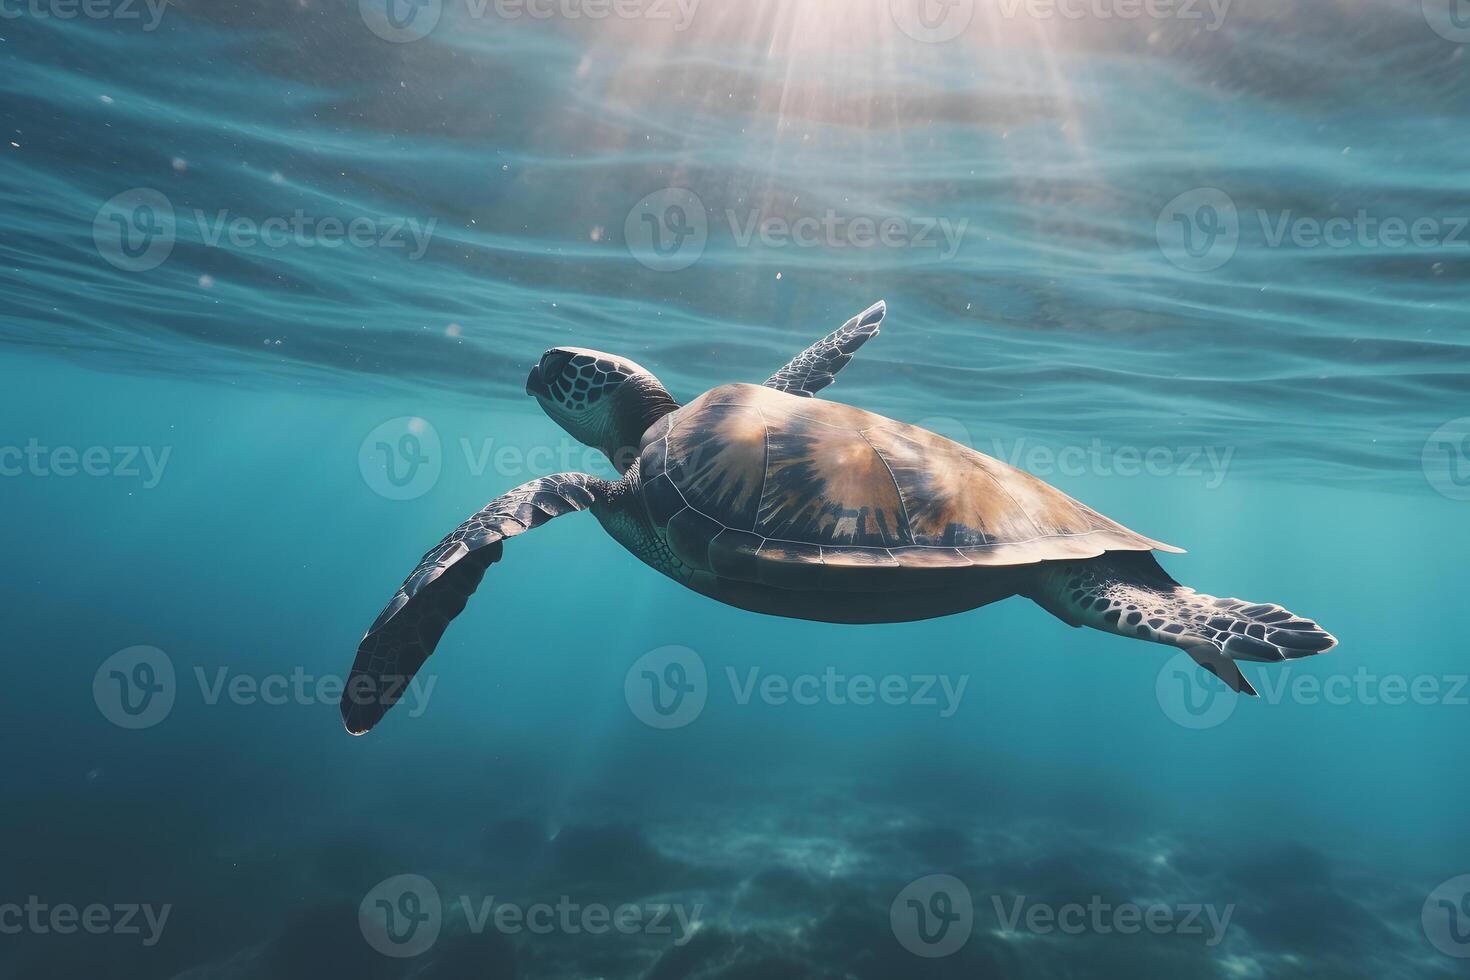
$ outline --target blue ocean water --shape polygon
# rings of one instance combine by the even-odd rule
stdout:
[[[0,977],[324,977],[1429,977],[1463,976],[1470,943],[1466,658],[1459,628],[1470,500],[1470,196],[1464,138],[1470,15],[1457,0],[1181,4],[762,0],[609,5],[317,0],[90,4],[29,0],[0,6],[0,488],[6,504],[9,690],[0,851]],[[1023,599],[923,624],[848,627],[766,618],[713,603],[647,570],[582,514],[512,541],[407,698],[366,738],[344,734],[335,698],[360,636],[422,553],[488,499],[540,474],[608,466],[565,437],[522,392],[526,371],[546,347],[574,343],[636,358],[684,401],[724,381],[760,381],[807,344],[882,297],[885,327],[822,396],[920,424],[1024,468],[1140,532],[1190,549],[1164,565],[1203,592],[1281,603],[1332,630],[1339,648],[1284,667],[1246,666],[1263,697],[1239,701],[1164,648],[1069,628]],[[687,707],[644,696],[642,666],[670,656],[697,670]]]

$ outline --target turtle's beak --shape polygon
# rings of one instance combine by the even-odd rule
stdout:
[[[525,389],[527,394],[532,396],[545,394],[546,390],[545,385],[541,377],[540,367],[539,364],[532,368],[526,382]]]

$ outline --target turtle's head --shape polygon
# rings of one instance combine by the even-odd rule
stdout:
[[[547,351],[530,373],[526,385],[527,393],[533,395],[548,415],[578,441],[601,450],[621,473],[636,459],[643,435],[652,424],[679,406],[653,374],[631,360],[598,351],[574,347],[558,347]]]

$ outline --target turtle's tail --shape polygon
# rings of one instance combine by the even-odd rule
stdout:
[[[1338,641],[1312,620],[1301,618],[1279,606],[1204,595],[1178,584],[1168,576],[1149,552],[1112,552],[1090,560],[1046,563],[1039,567],[1037,584],[1029,597],[1065,622],[1181,648],[1235,691],[1255,696],[1256,692],[1235,661],[1276,662],[1314,655],[1332,649]]]

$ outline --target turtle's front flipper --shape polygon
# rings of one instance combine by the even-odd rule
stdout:
[[[1036,584],[1027,594],[1054,615],[1073,626],[1082,626],[1179,647],[1236,692],[1257,695],[1234,661],[1275,662],[1323,653],[1338,644],[1336,639],[1311,620],[1298,617],[1279,606],[1204,595],[1180,585],[1167,575],[1149,552],[1111,552],[1090,560],[1045,563],[1038,567]]]
[[[608,496],[615,485],[585,474],[565,473],[534,480],[496,498],[430,550],[378,617],[361,641],[340,705],[344,725],[354,735],[366,734],[396,702],[426,659],[431,655],[450,621],[463,610],[489,565],[501,559],[503,539],[518,535],[564,513],[585,510]]]
[[[886,311],[885,303],[880,301],[801,353],[765,382],[763,386],[800,396],[810,397],[833,382],[837,371],[849,363],[854,353],[870,338],[877,335]]]

